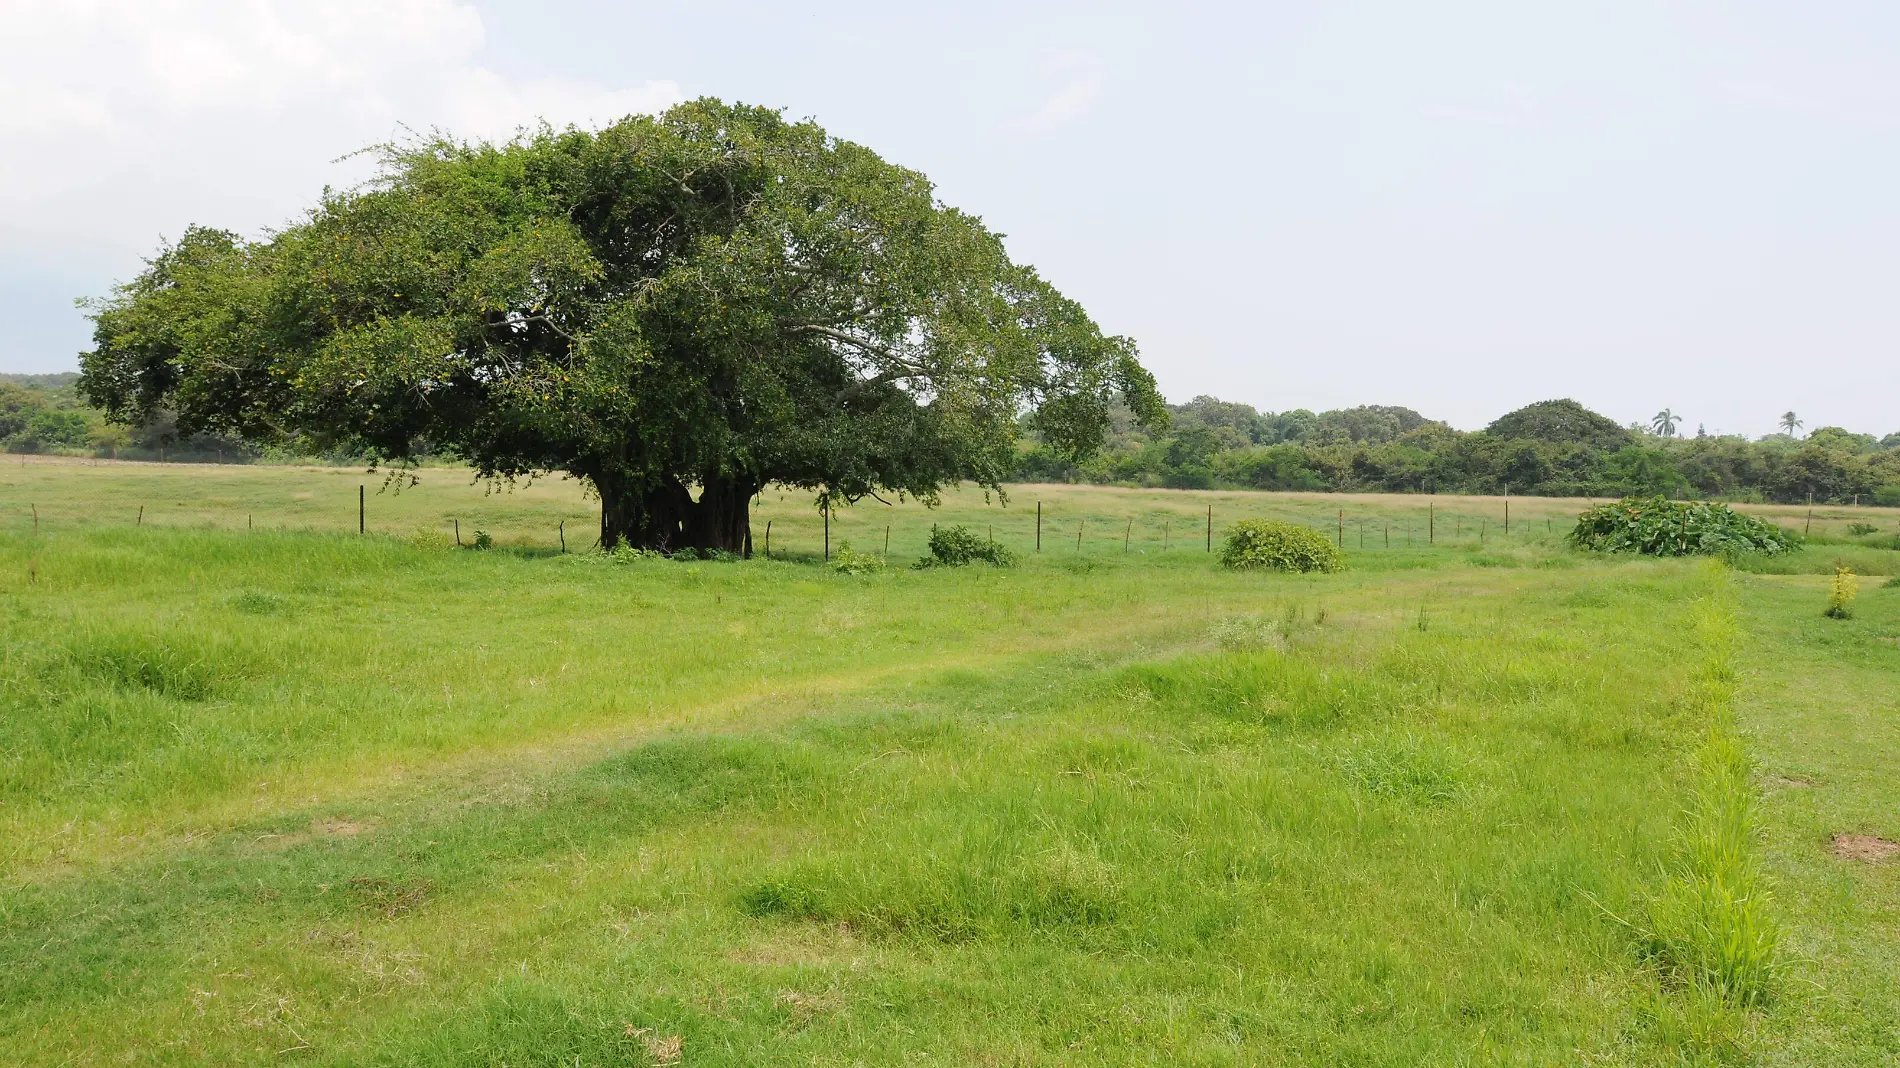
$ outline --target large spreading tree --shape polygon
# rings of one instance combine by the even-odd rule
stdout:
[[[1118,399],[1149,423],[1167,414],[1129,339],[1104,336],[1082,308],[1007,256],[998,234],[938,200],[925,177],[774,111],[701,100],[595,131],[546,130],[501,146],[441,139],[385,149],[380,177],[360,189],[327,193],[308,217],[262,240],[193,228],[94,308],[95,350],[83,355],[82,391],[116,419],[132,423],[171,410],[181,429],[363,452],[381,462],[407,463],[425,448],[453,450],[490,479],[567,472],[599,493],[602,546],[747,550],[750,500],[770,482],[808,488],[827,504],[890,491],[927,498],[957,480],[999,486],[1026,427],[1073,457],[1097,448]]]

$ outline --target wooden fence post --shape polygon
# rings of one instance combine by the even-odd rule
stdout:
[[[364,534],[366,531],[366,516],[365,487],[359,483],[359,534]]]
[[[558,530],[560,541],[560,550],[564,555],[567,551],[564,533],[564,519],[559,522]]]
[[[1126,555],[1129,551],[1129,544],[1132,532],[1132,517],[1128,520],[1128,524],[1125,531],[1124,544],[1124,552]]]
[[[1206,551],[1211,552],[1211,504],[1207,508],[1206,535]]]
[[[1042,542],[1042,503],[1038,500],[1037,502],[1035,551],[1040,554]]]
[[[772,521],[768,520],[765,537],[765,553],[766,559],[771,560],[770,539]]]

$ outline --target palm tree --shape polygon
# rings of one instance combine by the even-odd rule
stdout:
[[[1786,433],[1792,436],[1797,429],[1801,428],[1804,424],[1793,411],[1788,411],[1781,416],[1779,424]]]
[[[1650,427],[1658,436],[1675,437],[1680,417],[1669,408],[1665,408],[1652,419]]]

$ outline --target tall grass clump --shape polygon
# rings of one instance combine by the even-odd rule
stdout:
[[[1322,533],[1294,524],[1274,520],[1244,519],[1235,523],[1227,535],[1220,556],[1222,566],[1235,570],[1273,570],[1297,572],[1336,572],[1344,569],[1344,556]]]
[[[1599,505],[1582,513],[1567,540],[1579,548],[1604,552],[1629,552],[1660,556],[1704,555],[1777,554],[1801,545],[1801,536],[1774,523],[1735,511],[1725,504],[1705,502],[1675,502],[1661,496],[1643,498],[1633,497],[1611,504]]]
[[[1737,628],[1727,604],[1706,605],[1697,621],[1706,655],[1690,694],[1690,708],[1704,718],[1707,734],[1694,756],[1695,782],[1683,815],[1677,856],[1664,886],[1649,906],[1646,925],[1640,932],[1644,951],[1672,987],[1728,1009],[1752,1009],[1766,1004],[1776,986],[1781,932],[1762,870],[1759,816],[1746,746],[1735,724],[1733,655]]]

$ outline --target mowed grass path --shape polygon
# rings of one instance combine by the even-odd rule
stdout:
[[[41,535],[23,526],[11,488],[0,523],[5,884],[0,901],[0,1048],[16,1063],[615,1064],[901,1063],[1170,1064],[1657,1063],[1823,1049],[1882,1064],[1884,957],[1837,945],[1854,986],[1713,1026],[1649,969],[1627,927],[1661,882],[1701,725],[1683,699],[1704,651],[1684,618],[1742,596],[1754,693],[1787,642],[1758,621],[1805,618],[1812,580],[1730,577],[1689,564],[1582,561],[1528,532],[1503,545],[1352,551],[1356,571],[1323,579],[1226,575],[1166,526],[1206,506],[1191,495],[1047,493],[1057,506],[1099,517],[1160,517],[1170,551],[1121,552],[1121,537],[1046,552],[1018,569],[837,576],[800,553],[791,561],[614,563],[532,547],[488,554],[418,547],[397,538],[103,522],[100,484],[75,481],[71,501],[43,486]],[[1807,839],[1772,857],[1804,945],[1836,937],[1831,913],[1805,904],[1816,881],[1845,878],[1861,932],[1879,934],[1890,868],[1847,869]],[[227,468],[284,498],[333,490],[329,474]],[[1883,591],[1868,592],[1860,688],[1879,691]],[[934,516],[976,524],[995,513],[964,495]],[[1260,514],[1312,504],[1236,498]],[[1825,717],[1833,692],[1803,698]]]

